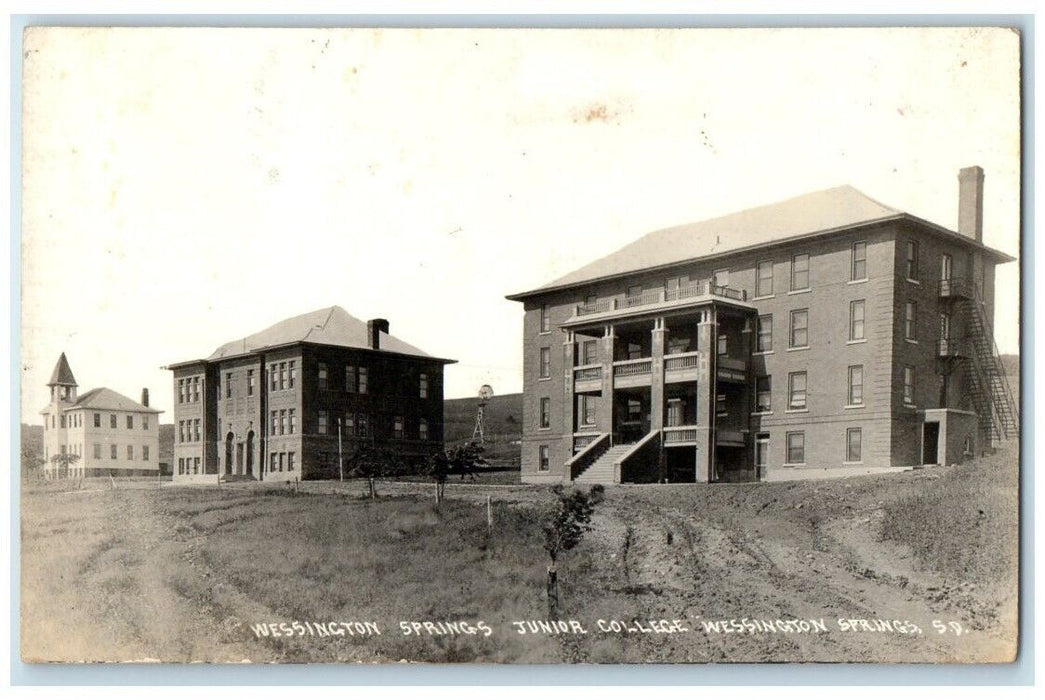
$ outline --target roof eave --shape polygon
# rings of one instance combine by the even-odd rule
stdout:
[[[999,263],[1011,262],[1017,259],[985,245],[959,233],[904,212],[900,212],[850,225],[822,230],[733,249],[719,253],[643,268],[636,269],[550,287],[544,287],[521,293],[506,295],[507,300],[522,302],[532,298],[627,277],[637,273],[646,273],[669,269],[702,261],[710,261],[775,245],[791,243],[841,232],[858,230],[894,221],[907,221],[923,227],[936,233],[958,239],[962,243],[978,249],[994,258]]]
[[[357,347],[303,340],[297,340],[289,342],[259,347],[246,352],[223,356],[211,359],[189,361],[171,364],[166,366],[167,369],[176,369],[197,364],[207,364],[243,358],[301,345],[337,348],[376,352],[408,358],[420,360],[437,362],[445,364],[455,364],[457,360],[394,351],[381,348],[376,349],[364,347]]]

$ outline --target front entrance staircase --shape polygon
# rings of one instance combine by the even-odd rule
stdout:
[[[606,485],[615,483],[615,464],[635,446],[632,444],[623,444],[610,447],[593,463],[579,474],[574,480],[575,483],[584,484],[601,484]]]

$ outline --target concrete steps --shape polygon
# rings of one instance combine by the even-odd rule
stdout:
[[[635,445],[629,444],[611,446],[598,460],[578,475],[573,483],[586,484],[614,484],[615,463]]]

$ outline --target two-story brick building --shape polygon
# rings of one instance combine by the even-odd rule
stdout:
[[[168,365],[174,376],[175,413],[174,481],[213,481],[217,479],[335,479],[339,473],[339,456],[343,461],[362,444],[396,448],[406,460],[418,460],[443,447],[443,368],[454,361],[433,357],[389,334],[388,322],[379,318],[364,323],[335,306],[287,319],[251,336],[223,344],[210,357]]]
[[[49,380],[50,402],[42,411],[44,434],[44,457],[43,474],[46,479],[110,476],[159,476],[159,446],[158,419],[161,411],[149,407],[148,391],[143,389],[140,403],[103,386],[78,395],[78,386],[66,356],[62,352]],[[61,455],[75,455],[74,459],[54,459]]]
[[[982,244],[982,170],[976,166],[960,172],[958,233],[878,202],[850,187],[836,188],[694,224],[654,232],[613,253],[540,288],[507,297],[524,303],[524,395],[523,480],[531,482],[707,481],[792,478],[862,472],[874,468],[957,462],[1018,431],[1018,417],[992,339],[995,265],[1014,259]]]

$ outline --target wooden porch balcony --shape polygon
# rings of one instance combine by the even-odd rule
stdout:
[[[653,289],[634,295],[620,294],[593,302],[576,305],[573,317],[563,325],[568,325],[621,315],[629,315],[633,312],[657,311],[706,303],[715,299],[722,299],[747,306],[747,291],[726,286],[716,285],[707,280],[674,289]]]

